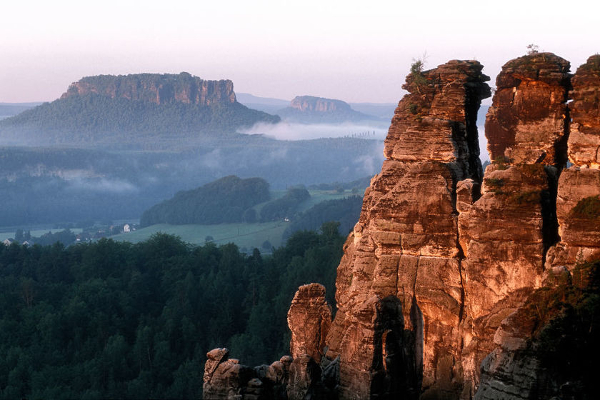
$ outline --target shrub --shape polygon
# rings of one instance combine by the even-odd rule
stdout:
[[[505,184],[504,180],[500,178],[486,178],[484,181],[487,186],[489,187],[490,191],[497,193],[503,193],[502,188]]]
[[[510,200],[518,204],[534,204],[540,202],[540,191],[527,191],[515,193],[511,196]]]
[[[571,211],[571,217],[578,218],[596,220],[600,219],[600,196],[592,196],[581,199],[577,204]]]

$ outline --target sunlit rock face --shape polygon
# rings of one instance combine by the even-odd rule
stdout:
[[[580,66],[573,77],[571,97],[573,101],[569,105],[571,119],[568,143],[568,155],[572,166],[562,172],[558,184],[558,193],[556,203],[560,241],[548,251],[547,267],[566,266],[571,269],[578,263],[594,260],[600,258],[600,54],[589,58],[586,63]]]
[[[509,61],[503,67],[496,81],[497,89],[487,116],[485,128],[491,160],[506,159],[515,164],[540,163],[551,165],[563,164],[566,160],[564,156],[566,148],[565,121],[567,113],[567,96],[570,83],[569,62],[551,53],[535,53]]]
[[[572,102],[569,106],[571,119],[568,147],[569,160],[576,166],[585,166],[597,169],[600,168],[600,55],[593,55],[585,63],[578,68],[572,80],[573,89],[571,93]]]
[[[456,188],[460,180],[470,179],[477,183],[482,178],[475,118],[481,99],[489,96],[488,78],[481,73],[482,67],[477,61],[451,61],[432,70],[408,75],[404,88],[410,92],[399,103],[386,140],[384,153],[387,158],[380,174],[374,177],[365,195],[361,217],[346,243],[336,282],[338,311],[327,340],[329,360],[340,356],[340,397],[366,399],[375,396],[407,396],[415,398],[424,390],[423,397],[452,396],[462,391],[463,375],[460,360],[464,294],[461,272],[462,251],[457,240],[458,222],[456,204]],[[469,204],[476,195],[476,185],[472,185],[473,191],[467,195]]]
[[[229,80],[210,81],[201,79],[188,73],[183,72],[179,74],[135,74],[114,76],[110,75],[105,75],[86,77],[70,85],[67,91],[60,98],[66,98],[72,96],[83,96],[91,93],[114,98],[124,98],[129,100],[144,101],[159,104],[177,103],[194,104],[202,106],[224,103],[234,103],[236,99],[233,89],[233,82]]]
[[[325,345],[325,339],[330,328],[332,319],[331,310],[325,299],[325,286],[313,282],[312,284],[304,285],[299,288],[292,301],[287,318],[292,337],[290,343],[290,353],[294,359],[298,358],[303,355],[307,355],[313,359],[316,363],[320,363]]]
[[[539,362],[534,336],[548,320],[532,314],[532,308],[564,280],[570,281],[578,263],[600,259],[600,167],[595,149],[600,149],[599,55],[592,57],[574,74],[572,91],[568,62],[550,53],[531,54],[508,62],[498,77],[496,93],[486,121],[488,144],[494,161],[482,175],[475,120],[480,101],[491,93],[477,61],[451,61],[430,71],[409,73],[404,88],[410,92],[398,104],[385,144],[386,161],[365,193],[360,219],[344,245],[344,254],[337,271],[336,296],[338,309],[332,324],[321,285],[312,284],[299,288],[287,317],[292,335],[286,398],[345,399],[391,398],[424,399],[524,399],[549,398],[557,394],[553,374]],[[227,372],[236,368],[224,363],[221,380],[237,391],[238,380]]]
[[[486,119],[486,134],[490,153],[494,163],[487,167],[482,184],[482,196],[470,206],[466,205],[459,212],[459,240],[465,255],[463,270],[465,294],[465,335],[462,353],[464,370],[469,382],[471,396],[478,385],[480,363],[494,346],[492,338],[501,321],[518,307],[531,292],[542,285],[546,250],[558,240],[555,205],[558,170],[566,161],[567,117],[567,103],[569,83],[569,62],[550,53],[539,53],[518,58],[505,64],[497,78],[497,89]]]

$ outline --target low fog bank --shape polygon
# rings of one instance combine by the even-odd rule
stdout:
[[[239,131],[240,133],[251,134],[262,134],[268,137],[280,140],[307,140],[323,138],[338,138],[345,137],[384,140],[387,134],[389,124],[377,123],[367,124],[369,123],[359,124],[349,122],[337,124],[305,124],[283,121],[276,124],[269,124],[259,123],[248,129]]]

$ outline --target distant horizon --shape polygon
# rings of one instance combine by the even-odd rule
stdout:
[[[344,100],[349,103],[397,103],[403,96],[402,86],[414,59],[423,59],[428,70],[453,59],[480,60],[494,87],[496,76],[505,62],[526,54],[528,44],[536,44],[540,51],[550,51],[571,62],[573,72],[590,56],[600,51],[596,30],[600,4],[560,6],[539,0],[528,1],[508,0],[499,5],[474,0],[433,4],[376,1],[368,3],[356,0],[304,0],[300,2],[263,0],[252,1],[224,0],[220,2],[173,0],[167,3],[151,0],[142,3],[135,0],[106,0],[101,3],[60,0],[49,2],[35,0],[31,2],[8,2],[1,7],[5,18],[0,27],[0,103],[48,102],[59,98],[69,85],[83,77],[103,74],[160,73],[178,73],[185,71],[206,80],[231,79],[237,92],[268,98],[289,99],[301,94]],[[577,11],[571,21],[565,21],[570,9]]]

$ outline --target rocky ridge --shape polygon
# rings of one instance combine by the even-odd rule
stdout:
[[[559,381],[546,386],[549,376],[530,341],[539,324],[549,322],[529,317],[525,308],[541,293],[552,293],[551,277],[562,276],[566,282],[582,263],[600,259],[600,171],[594,148],[600,148],[597,124],[600,66],[595,55],[571,77],[568,61],[549,53],[534,53],[506,63],[497,79],[497,90],[485,124],[489,150],[494,161],[482,175],[475,120],[480,101],[491,94],[480,64],[475,61],[451,61],[430,71],[412,71],[403,87],[409,92],[398,104],[385,144],[386,162],[365,193],[361,217],[347,240],[337,273],[336,298],[338,309],[323,346],[321,331],[308,347],[306,337],[315,338],[315,327],[322,326],[327,313],[300,311],[304,305],[321,304],[319,291],[313,292],[314,300],[295,301],[292,307],[307,332],[292,326],[292,349],[303,349],[294,356],[304,378],[288,384],[287,394],[297,399],[310,393],[311,398],[359,399],[397,397],[429,399],[532,399],[541,394],[536,388],[545,387],[542,397],[558,395]],[[566,168],[567,156],[572,165]]]

